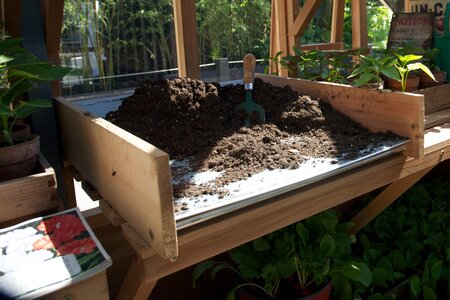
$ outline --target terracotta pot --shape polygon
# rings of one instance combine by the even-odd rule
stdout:
[[[0,181],[8,180],[26,176],[33,174],[34,169],[36,165],[37,159],[40,152],[40,140],[38,135],[31,135],[29,140],[10,146],[0,147]]]
[[[445,71],[432,71],[433,74],[436,80],[437,81],[435,81],[426,74],[422,72],[419,73],[420,81],[420,86],[419,86],[421,89],[426,88],[432,87],[444,84],[446,80],[447,72]]]
[[[332,282],[330,281],[326,284],[322,287],[322,288],[315,292],[311,294],[304,296],[298,297],[290,300],[329,300],[331,295],[332,287]],[[249,291],[243,288],[237,290],[237,296],[236,298],[240,300],[267,300],[270,298],[264,298],[257,296],[252,295]]]
[[[407,77],[406,84],[405,92],[408,92],[415,91],[418,89],[420,81],[420,77],[411,75]],[[391,78],[389,78],[389,88],[395,91],[402,91],[401,81],[396,80]]]

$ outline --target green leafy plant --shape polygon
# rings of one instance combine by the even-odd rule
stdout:
[[[395,66],[396,61],[394,57],[388,56],[380,56],[364,55],[360,55],[361,63],[356,67],[348,78],[350,79],[352,78],[356,79],[351,84],[358,87],[371,87],[371,84],[375,83],[381,88],[383,81],[382,75],[390,77],[395,77],[397,70]]]
[[[226,299],[234,299],[236,291],[241,288],[250,287],[259,292],[270,299],[287,299],[300,295],[308,294],[331,280],[340,299],[352,299],[352,282],[358,282],[366,286],[371,282],[371,273],[366,265],[353,259],[351,255],[351,244],[355,241],[354,236],[347,234],[351,223],[339,223],[337,215],[334,211],[327,211],[257,239],[229,251],[232,263],[226,262],[205,261],[196,266],[194,273],[194,283],[208,269],[212,278],[220,271],[224,269],[230,269],[238,275],[238,284],[229,293]]]
[[[372,281],[369,287],[359,286],[356,291],[361,295],[371,295],[370,300],[381,299],[391,299],[386,296],[387,290],[394,294],[399,290],[392,287],[400,286],[409,299],[443,299],[450,294],[448,283],[450,279],[450,215],[449,204],[450,186],[447,181],[439,178],[433,178],[414,186],[358,233],[358,242],[363,250],[363,259],[372,271]]]
[[[12,134],[13,127],[17,120],[25,119],[40,108],[50,107],[50,101],[38,98],[25,101],[23,95],[34,88],[34,83],[38,82],[61,79],[65,75],[72,69],[69,68],[56,66],[42,60],[31,54],[21,47],[22,39],[18,38],[7,38],[0,41],[0,132],[5,141],[8,145],[14,145],[14,140]]]
[[[396,52],[393,52],[397,59],[395,66],[399,74],[388,76],[393,79],[401,81],[402,91],[404,92],[406,88],[406,82],[410,73],[410,72],[414,71],[421,70],[431,78],[435,80],[434,76],[426,65],[419,61],[423,57],[422,55],[410,54],[402,55]]]

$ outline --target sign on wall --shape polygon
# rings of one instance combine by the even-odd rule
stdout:
[[[426,49],[430,48],[432,40],[434,16],[432,13],[395,13],[392,18],[391,23],[387,46],[389,49],[393,49],[405,46],[412,46]]]
[[[413,12],[425,13],[426,12],[434,14],[435,18],[434,25],[435,33],[442,34],[444,29],[444,17],[446,5],[450,1],[436,0],[410,0],[410,11]]]

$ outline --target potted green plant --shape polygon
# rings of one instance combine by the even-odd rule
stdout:
[[[0,81],[1,85],[0,90],[0,181],[7,180],[24,176],[31,174],[40,151],[39,136],[31,134],[27,131],[21,134],[16,132],[17,124],[19,121],[23,121],[38,109],[41,108],[50,107],[50,102],[45,99],[30,99],[26,100],[26,93],[34,88],[34,83],[43,81],[58,80],[68,73],[72,69],[65,67],[56,66],[39,59],[21,47],[22,39],[18,38],[7,38],[0,41]]]
[[[432,80],[427,74],[422,71],[419,71],[418,74],[420,78],[420,88],[427,88],[436,86],[444,84],[446,80],[447,72],[441,69],[435,64],[435,60],[436,56],[440,53],[440,49],[436,48],[431,48],[429,49],[422,49],[422,53],[423,57],[422,62],[428,66],[435,79],[436,80]]]
[[[363,87],[379,89],[384,89],[384,82],[383,75],[388,77],[395,76],[397,70],[395,66],[396,61],[394,57],[388,56],[384,56],[360,55],[361,60],[359,64],[353,71],[348,78],[353,79],[352,85],[359,87]]]
[[[402,55],[394,51],[393,53],[397,59],[395,65],[398,72],[390,75],[389,78],[389,87],[394,90],[400,90],[403,92],[408,91],[412,91],[417,90],[420,82],[420,78],[416,75],[410,77],[410,73],[414,73],[416,71],[421,70],[431,78],[434,80],[436,80],[428,67],[419,60],[423,57],[422,55],[410,54]]]
[[[232,262],[217,262],[208,260],[201,263],[194,269],[194,283],[205,271],[209,270],[212,278],[221,270],[228,269],[236,273],[238,278],[236,286],[228,293],[227,299],[235,299],[236,295],[246,294],[246,299],[307,299],[328,299],[333,284],[334,292],[338,294],[340,299],[352,299],[352,291],[351,284],[354,280],[366,286],[371,282],[371,273],[366,265],[353,259],[351,255],[351,245],[355,240],[353,235],[347,234],[351,223],[339,223],[337,213],[329,210],[245,244],[229,251]]]

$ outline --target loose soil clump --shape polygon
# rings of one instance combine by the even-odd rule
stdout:
[[[181,160],[189,158],[190,165],[195,172],[212,171],[223,172],[215,181],[215,185],[193,185],[183,180],[173,185],[175,198],[188,197],[215,193],[222,197],[226,194],[220,187],[232,182],[244,179],[254,174],[267,169],[287,168],[291,169],[298,168],[306,157],[344,159],[351,160],[360,156],[360,150],[400,138],[392,133],[372,133],[333,109],[327,102],[297,93],[287,86],[283,88],[273,86],[259,79],[255,80],[253,95],[253,100],[264,108],[266,113],[266,122],[258,123],[258,118],[253,115],[251,128],[244,127],[244,116],[242,112],[236,112],[235,107],[244,101],[245,93],[243,85],[228,85],[223,87],[216,83],[210,83],[184,78],[170,80],[148,81],[142,82],[132,95],[125,99],[117,111],[108,113],[106,117],[109,121],[143,139],[168,153],[171,159]],[[171,168],[172,176],[176,177],[182,170]]]

